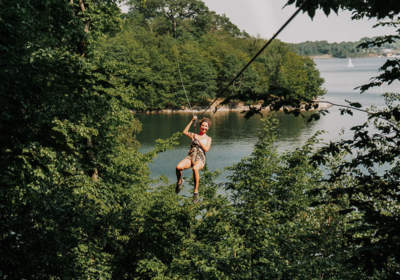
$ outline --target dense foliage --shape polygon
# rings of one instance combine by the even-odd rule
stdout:
[[[323,82],[311,59],[294,54],[286,44],[278,41],[274,42],[267,51],[259,57],[228,92],[221,93],[225,86],[264,44],[264,40],[253,38],[241,31],[226,18],[208,10],[202,1],[194,0],[176,1],[168,0],[158,1],[154,0],[140,1],[127,1],[131,6],[121,33],[104,40],[101,46],[101,52],[113,57],[118,63],[118,73],[128,80],[134,89],[136,98],[144,103],[145,110],[178,109],[191,106],[206,107],[213,98],[229,95],[236,100],[248,101],[255,98],[264,101],[266,107],[276,101],[280,91],[284,89],[288,96],[301,100],[312,100],[325,93],[320,88]],[[185,90],[189,100],[187,101]]]
[[[93,44],[105,32],[116,32],[120,24],[119,9],[115,1],[29,1],[1,2],[1,71],[0,99],[3,109],[0,114],[1,218],[0,262],[1,279],[60,279],[107,278],[111,275],[110,266],[112,255],[106,248],[113,245],[108,240],[117,240],[121,234],[115,229],[119,219],[115,218],[127,202],[134,200],[132,192],[144,192],[148,185],[146,159],[137,150],[138,144],[131,135],[140,129],[140,124],[135,120],[131,111],[137,107],[138,103],[129,97],[133,92],[119,80],[109,76],[106,63],[93,55]]]
[[[139,153],[135,135],[141,128],[135,117],[135,110],[182,107],[184,95],[180,88],[176,65],[177,56],[193,105],[206,104],[223,85],[262,43],[240,31],[226,18],[211,12],[198,0],[162,1],[131,1],[131,14],[121,15],[116,0],[17,0],[0,2],[0,79],[0,98],[3,109],[0,113],[0,279],[395,279],[399,274],[399,138],[400,107],[398,94],[387,95],[388,107],[370,113],[370,122],[353,128],[355,137],[325,146],[314,155],[317,136],[298,149],[279,155],[273,144],[275,138],[274,121],[267,119],[253,153],[231,168],[231,177],[221,184],[214,183],[216,174],[205,170],[202,176],[202,201],[197,204],[174,193],[174,187],[164,182],[151,182],[147,165],[152,158],[178,141],[179,134],[158,142],[154,150],[146,154]],[[311,60],[295,55],[284,43],[276,42],[245,74],[230,96],[251,102],[262,101],[277,108],[285,103],[311,99],[321,94],[321,80]],[[399,14],[397,1],[388,1],[382,7],[375,1],[314,1],[306,9],[310,14],[321,5],[327,11],[343,7],[357,11],[356,15],[380,18]],[[399,80],[399,60],[391,60],[381,67],[382,73],[360,90]],[[379,45],[397,38],[381,37],[365,43],[365,47]]]
[[[345,231],[345,235],[348,240],[348,244],[345,249],[356,248],[354,254],[349,260],[354,266],[363,269],[369,276],[381,279],[398,279],[400,271],[400,243],[398,222],[400,218],[399,205],[400,182],[399,154],[400,128],[400,92],[386,93],[386,108],[365,110],[368,115],[368,121],[352,128],[354,134],[352,139],[341,140],[323,148],[314,158],[314,162],[323,164],[331,161],[331,157],[340,154],[347,154],[336,165],[331,167],[327,175],[327,182],[333,183],[342,182],[349,182],[345,185],[334,188],[328,192],[325,202],[341,205],[343,198],[348,199],[348,205],[342,209],[341,215],[351,217],[350,225]],[[340,1],[334,2],[322,1],[306,2],[299,0],[288,1],[300,5],[312,16],[317,8],[321,7],[327,15],[332,10],[337,12],[339,7],[353,11],[353,18],[375,18],[379,20],[386,19],[377,26],[392,26],[395,30],[395,34],[387,35],[371,39],[361,44],[363,48],[379,47],[387,43],[398,43],[400,36],[400,3],[396,1],[387,1],[384,5],[376,1]],[[387,84],[398,83],[400,79],[400,58],[395,58],[386,61],[379,70],[380,74],[372,79],[370,83],[360,87],[361,94],[371,88]],[[352,112],[346,108],[341,112],[351,114]]]

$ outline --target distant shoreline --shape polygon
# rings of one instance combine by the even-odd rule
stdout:
[[[348,57],[341,58],[337,57],[334,57],[330,54],[326,54],[322,55],[314,55],[306,56],[312,59],[333,59],[331,58],[340,59],[345,59],[350,58],[350,56]],[[381,55],[375,54],[370,53],[370,54],[365,55],[361,56],[351,56],[352,59],[353,58],[366,58],[377,57],[381,57]],[[390,58],[389,56],[388,58]]]
[[[142,113],[149,114],[168,114],[191,113],[214,113],[216,105],[212,105],[206,112],[204,108],[196,107],[191,109],[184,107],[181,109],[169,109],[153,110],[149,110]],[[242,103],[243,102],[235,103],[218,107],[216,113],[221,112],[241,112],[249,110],[249,106]],[[308,111],[314,111],[323,110],[327,109],[333,105],[327,103],[316,101],[315,104],[318,103],[318,108],[310,110]],[[266,112],[267,114],[271,110],[267,107],[261,110],[261,112]],[[285,107],[289,110],[293,108]],[[219,100],[217,104],[223,101]],[[306,111],[303,107],[302,111]],[[259,105],[251,105],[254,106],[261,106]],[[282,109],[279,111],[283,111],[283,107]]]
[[[333,56],[329,54],[324,54],[326,55],[321,55],[307,56],[313,59],[328,59],[333,58]]]

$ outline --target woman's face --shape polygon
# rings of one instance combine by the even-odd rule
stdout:
[[[205,121],[201,123],[200,128],[200,133],[203,134],[207,132],[209,127],[207,122]]]

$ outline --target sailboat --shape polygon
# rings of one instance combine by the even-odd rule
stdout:
[[[355,66],[353,64],[351,58],[349,58],[347,67],[351,67],[350,68]]]

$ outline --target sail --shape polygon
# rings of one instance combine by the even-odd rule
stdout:
[[[351,58],[349,58],[348,63],[348,65],[346,66],[350,67],[354,67],[353,63],[352,62]]]

